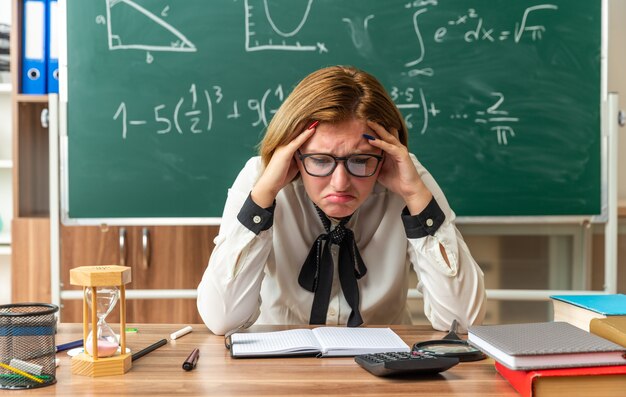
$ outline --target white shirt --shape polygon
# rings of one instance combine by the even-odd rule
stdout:
[[[241,223],[237,217],[263,170],[260,157],[253,157],[246,164],[229,190],[221,225],[209,263],[198,289],[198,310],[207,327],[216,334],[223,334],[238,327],[259,324],[308,324],[314,294],[298,285],[299,273],[315,239],[325,231],[299,177],[281,190],[276,198],[273,225],[257,234]],[[463,332],[469,325],[481,322],[485,312],[484,276],[454,224],[455,216],[441,190],[427,170],[411,155],[420,176],[433,195],[445,215],[445,220],[434,234],[419,238],[408,238],[400,215],[405,204],[401,197],[376,183],[370,195],[345,226],[354,231],[355,241],[368,271],[358,282],[360,295],[360,312],[365,325],[410,324],[411,320],[406,301],[409,286],[410,273],[416,271],[418,278],[417,289],[423,296],[425,314],[435,329],[446,331],[455,318],[459,323],[459,331]],[[333,244],[334,277],[326,325],[345,325],[351,310],[342,293],[337,272],[337,246]],[[441,257],[440,244],[445,248],[449,264]]]

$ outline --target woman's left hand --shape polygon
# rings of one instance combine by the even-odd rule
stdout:
[[[404,200],[411,214],[416,215],[420,213],[428,204],[432,198],[432,194],[423,182],[416,169],[409,154],[408,148],[401,143],[396,137],[379,124],[370,120],[366,123],[377,134],[380,139],[368,140],[372,146],[382,149],[384,153],[384,159],[378,177],[378,181],[388,189],[401,196]],[[397,135],[397,130],[391,131]]]

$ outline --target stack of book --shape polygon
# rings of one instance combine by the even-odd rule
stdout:
[[[496,360],[495,368],[522,396],[535,397],[568,396],[568,397],[595,396],[617,397],[626,395],[626,349],[622,346],[585,331],[566,322],[546,322],[538,323],[498,325],[470,327],[468,334],[469,342]]]
[[[620,345],[626,347],[626,316],[617,316],[613,317],[591,319],[590,323],[590,332]]]
[[[550,297],[553,303],[554,321],[564,321],[576,326],[587,331],[591,331],[590,323],[594,319],[604,319],[609,318],[613,319],[622,318],[626,318],[626,295],[622,294],[604,294],[600,295],[554,295]]]
[[[0,83],[8,83],[10,80],[10,25],[2,23],[0,23]]]

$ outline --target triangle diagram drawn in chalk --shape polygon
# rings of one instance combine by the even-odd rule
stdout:
[[[108,37],[109,50],[132,49],[159,51],[192,52],[197,51],[196,46],[179,31],[161,18],[131,0],[106,0],[107,5]]]

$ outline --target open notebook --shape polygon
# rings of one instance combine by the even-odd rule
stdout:
[[[231,356],[236,357],[262,357],[300,355],[339,356],[352,356],[363,354],[385,352],[409,352],[410,348],[402,339],[389,328],[354,328],[332,327],[321,327],[313,329],[295,329],[282,331],[255,333],[236,333],[231,336]]]

